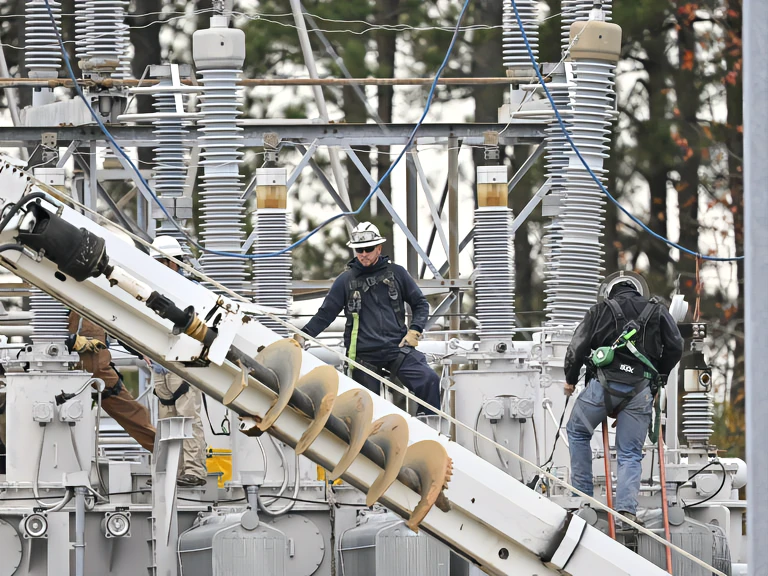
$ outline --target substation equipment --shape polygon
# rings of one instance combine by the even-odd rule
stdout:
[[[477,203],[471,236],[460,244],[455,219],[446,235],[415,145],[407,160],[409,186],[407,222],[380,193],[378,200],[408,241],[408,269],[418,276],[418,257],[433,277],[418,280],[427,293],[444,295],[429,323],[457,311],[462,293],[473,291],[477,327],[472,338],[455,324],[419,345],[444,375],[444,404],[465,427],[415,417],[361,388],[330,365],[340,361],[318,346],[304,351],[287,338],[293,292],[310,285],[293,279],[291,253],[251,261],[206,253],[195,264],[217,283],[193,282],[164,267],[97,218],[69,206],[62,196],[72,196],[91,209],[107,209],[119,225],[146,239],[165,233],[176,237],[191,255],[185,236],[167,217],[188,228],[195,193],[200,207],[200,242],[207,250],[270,255],[291,245],[289,191],[303,170],[312,168],[341,209],[345,207],[344,184],[326,177],[312,156],[323,146],[347,155],[372,185],[376,182],[352,149],[353,145],[403,146],[412,126],[248,122],[239,111],[245,36],[221,10],[191,39],[195,67],[169,63],[148,68],[153,85],[126,88],[119,81],[130,77],[129,40],[124,1],[77,0],[76,54],[88,101],[122,146],[151,150],[152,171],[140,164],[151,191],[136,179],[121,152],[104,139],[81,100],[60,100],[50,87],[34,88],[33,106],[21,111],[19,125],[0,129],[0,140],[31,149],[27,165],[0,164],[0,203],[8,220],[0,234],[0,255],[8,278],[6,298],[29,295],[29,312],[1,310],[0,335],[29,337],[29,342],[1,345],[7,434],[0,486],[0,576],[109,574],[323,576],[502,574],[664,574],[665,547],[642,533],[621,531],[610,540],[606,515],[470,431],[475,430],[564,480],[569,480],[563,362],[570,335],[587,310],[619,280],[632,280],[647,294],[643,280],[629,273],[603,277],[604,195],[569,146],[539,86],[511,4],[505,2],[503,56],[510,95],[494,124],[424,124],[417,137],[450,144],[449,207],[457,215],[458,145],[484,146],[485,163],[476,169]],[[676,296],[669,309],[681,324],[689,354],[666,388],[666,477],[672,542],[726,574],[746,574],[744,461],[717,457],[713,434],[713,376],[705,358],[706,323],[683,323],[688,304]],[[185,418],[160,419],[152,457],[99,410],[101,383],[73,367],[79,359],[65,347],[68,308],[76,310],[107,329],[117,365],[139,370],[143,400],[154,411],[148,371],[121,344],[175,372],[206,393],[205,428],[210,451],[208,484],[198,488],[176,488],[178,455],[192,424]],[[613,88],[621,31],[610,22],[611,1],[569,0],[562,5],[562,62],[539,65],[576,145],[598,177],[604,178],[616,98]],[[515,311],[514,237],[527,217],[540,208],[544,217],[545,324],[534,330],[519,328]],[[30,78],[55,79],[63,66],[54,26],[60,26],[61,6],[55,1],[28,0],[25,55]],[[659,461],[651,444],[646,447],[641,505],[645,526],[662,535]],[[437,238],[451,261],[450,272],[436,267],[416,239],[418,183],[425,192]],[[546,158],[546,181],[518,215],[508,202],[528,168],[542,155]],[[127,179],[136,187],[136,219],[126,217],[101,183]],[[604,457],[615,465],[614,449],[593,440],[596,499],[605,502]],[[510,181],[498,147],[523,144],[535,150]],[[532,52],[538,52],[537,2],[516,0]],[[246,184],[240,171],[246,148],[264,147],[265,163]],[[458,277],[458,254],[472,240],[474,272]],[[703,567],[674,554],[674,574],[709,574]],[[145,115],[126,112],[127,100],[152,97],[155,111]],[[280,157],[291,147],[303,155],[291,173]],[[246,237],[247,202],[253,197],[253,232]],[[66,168],[72,159],[77,170],[70,179]]]

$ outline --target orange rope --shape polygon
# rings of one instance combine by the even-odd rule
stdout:
[[[658,440],[658,447],[659,459],[662,506],[662,510],[665,538],[669,542],[671,542],[670,527],[668,513],[668,506],[666,480],[666,468],[664,448],[663,431],[661,431]],[[673,575],[671,548],[666,547],[666,561],[667,571]]]
[[[610,450],[608,428],[608,421],[606,417],[602,424],[602,430],[604,450],[605,471],[606,489],[606,494],[607,506],[613,510],[613,492],[611,475],[610,456]],[[615,531],[615,521],[613,516],[609,514],[608,516],[609,528],[609,534],[611,538],[615,540],[616,536]]]

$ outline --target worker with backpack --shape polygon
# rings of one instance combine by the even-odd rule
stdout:
[[[577,399],[566,428],[568,436],[571,462],[571,485],[589,495],[593,494],[592,452],[590,444],[595,428],[609,416],[616,419],[616,447],[618,459],[618,472],[615,509],[631,520],[636,520],[637,498],[640,488],[643,447],[651,422],[654,398],[658,389],[666,384],[667,376],[679,362],[683,352],[683,340],[676,323],[664,306],[654,298],[648,299],[640,295],[633,281],[623,280],[614,285],[605,299],[591,308],[575,331],[565,357],[565,395],[573,394],[582,366],[587,365],[587,386]]]

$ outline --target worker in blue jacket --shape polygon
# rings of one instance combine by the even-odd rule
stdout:
[[[382,244],[386,241],[380,234],[376,226],[367,221],[356,226],[347,245],[355,251],[355,258],[348,264],[348,268],[336,279],[319,310],[302,330],[313,338],[327,328],[343,309],[346,317],[344,341],[348,356],[380,375],[386,368],[391,378],[397,378],[420,399],[434,407],[440,406],[440,377],[429,366],[424,355],[416,349],[428,318],[429,304],[414,280],[403,267],[391,262],[388,257],[381,255]],[[380,394],[380,382],[362,371],[353,369],[351,375],[356,381],[376,394]],[[409,327],[405,323],[405,303],[410,306],[412,317]],[[430,412],[419,406],[419,413]],[[303,339],[297,335],[296,339],[303,345]]]

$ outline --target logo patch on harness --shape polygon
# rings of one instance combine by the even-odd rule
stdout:
[[[625,364],[621,364],[619,369],[621,370],[629,373],[632,374],[634,373],[634,367]]]

